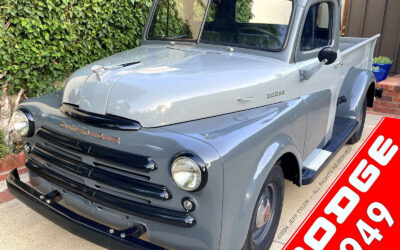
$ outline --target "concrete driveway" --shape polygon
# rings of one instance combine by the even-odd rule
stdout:
[[[37,214],[16,199],[0,204],[0,248],[3,249],[67,249],[83,249],[88,250],[101,248],[89,242],[71,234]],[[379,121],[382,116],[372,115],[368,115],[362,140],[357,145],[346,145],[336,156],[312,184],[300,188],[289,182],[286,182],[285,191],[285,197],[282,216],[274,242],[271,248],[274,250],[281,249],[325,192]]]

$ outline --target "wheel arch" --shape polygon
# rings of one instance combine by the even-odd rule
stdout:
[[[297,185],[301,185],[301,174],[299,178],[301,172],[300,161],[300,155],[294,145],[282,144],[286,147],[279,147],[273,154],[269,161],[264,164],[261,159],[259,166],[264,165],[262,173],[259,174],[255,173],[256,178],[254,178],[247,188],[246,193],[247,194],[239,204],[240,204],[239,214],[241,218],[241,225],[245,225],[243,227],[232,229],[230,233],[236,236],[230,239],[234,239],[234,242],[225,242],[221,245],[230,249],[235,249],[235,246],[243,246],[245,242],[254,208],[256,204],[258,196],[272,168],[278,163],[284,164],[280,166],[283,171],[285,179],[289,179]],[[282,139],[278,141],[282,143]],[[265,153],[267,154],[268,148]],[[275,144],[273,143],[269,145]]]
[[[285,179],[291,181],[295,184],[299,186],[301,186],[301,167],[299,163],[299,159],[295,156],[295,154],[289,151],[285,153],[280,157],[278,161],[280,166],[281,167],[284,174]]]
[[[375,96],[375,84],[376,80],[374,75],[371,71],[354,68],[351,68],[347,74],[343,83],[339,96],[345,96],[347,100],[346,102],[341,104],[338,106],[336,115],[357,120],[362,109],[363,102],[365,97],[367,97],[367,103],[368,107],[373,107],[374,100]]]
[[[374,104],[375,94],[376,83],[374,83],[377,81],[375,81],[371,83],[370,83],[367,93],[367,106],[372,108]]]

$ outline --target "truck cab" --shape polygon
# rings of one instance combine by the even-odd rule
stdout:
[[[367,106],[372,106],[377,93],[372,68],[372,56],[377,36],[370,38],[340,38],[341,5],[339,0],[155,0],[151,8],[140,47],[113,55],[81,68],[70,76],[64,90],[23,102],[13,117],[14,128],[24,139],[31,186],[20,181],[17,170],[11,172],[7,180],[10,192],[34,210],[75,234],[108,248],[161,249],[267,249],[271,244],[278,225],[283,203],[284,178],[299,186],[310,184],[343,145],[361,140]]]

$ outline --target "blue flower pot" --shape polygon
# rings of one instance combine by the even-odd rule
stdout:
[[[374,74],[377,81],[378,82],[380,82],[384,80],[385,79],[387,78],[384,77],[386,72],[384,69],[380,69],[379,71],[373,71]]]
[[[375,66],[376,68],[376,66],[380,67],[380,69],[385,71],[384,77],[383,79],[384,81],[387,77],[390,71],[390,69],[392,66],[392,64],[380,64],[374,63],[373,66]]]

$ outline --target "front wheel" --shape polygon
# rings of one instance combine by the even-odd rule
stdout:
[[[256,205],[254,209],[247,238],[243,248],[243,250],[263,250],[268,249],[271,245],[279,223],[282,209],[284,192],[284,176],[280,165],[276,164],[272,169],[268,176],[258,197]]]
[[[367,107],[367,98],[365,97],[362,106],[363,104],[362,109],[360,113],[359,118],[360,123],[358,128],[354,134],[349,140],[347,143],[350,144],[354,144],[358,142],[361,138],[363,131],[365,123]]]

